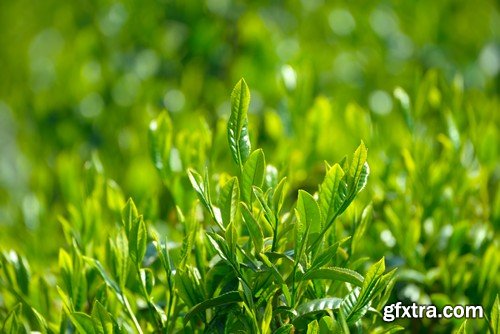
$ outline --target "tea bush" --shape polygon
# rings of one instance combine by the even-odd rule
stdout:
[[[40,2],[0,2],[0,65],[0,315],[1,332],[84,333],[132,332],[199,333],[389,333],[399,331],[418,333],[498,333],[500,191],[499,132],[500,15],[497,4],[488,0],[474,2],[446,1],[334,3],[324,1],[262,2],[177,0],[63,3],[51,0]],[[482,305],[485,319],[397,319],[390,324],[382,320],[383,305],[399,302],[438,305]]]

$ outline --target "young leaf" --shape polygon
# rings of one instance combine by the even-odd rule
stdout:
[[[462,323],[460,327],[456,333],[457,334],[465,334],[469,333],[467,331],[467,319],[465,319]],[[494,333],[496,333],[495,331]]]
[[[262,149],[258,149],[253,152],[245,163],[243,168],[242,179],[242,194],[243,200],[247,203],[251,204],[251,200],[253,195],[252,186],[256,186],[261,188],[263,184],[265,171],[265,157]]]
[[[243,220],[248,230],[253,243],[255,247],[255,251],[257,254],[261,252],[263,247],[263,240],[264,238],[262,230],[260,226],[253,216],[246,204],[240,201],[240,206]]]
[[[74,312],[70,314],[68,314],[68,316],[75,327],[80,333],[85,333],[92,334],[96,333],[93,323],[92,318],[88,315],[84,313],[80,312]]]
[[[114,324],[111,316],[101,303],[97,299],[93,305],[91,316],[95,331],[98,334],[114,334],[113,327],[114,329]]]
[[[238,207],[240,193],[238,181],[237,177],[233,177],[222,187],[219,200],[219,206],[221,211],[221,215],[224,226],[227,227],[235,218]]]
[[[251,148],[250,140],[248,132],[248,121],[247,114],[250,101],[250,91],[244,79],[241,79],[234,88],[231,94],[231,114],[228,123],[227,131],[229,146],[234,160],[242,169],[245,162],[250,154]]]
[[[261,333],[264,334],[270,333],[270,327],[272,319],[273,313],[272,300],[267,303],[264,313],[261,326]]]
[[[319,334],[319,325],[317,321],[318,320],[313,320],[315,321],[310,322],[307,327],[307,334]]]
[[[167,112],[162,112],[158,117],[150,122],[149,129],[150,152],[154,165],[159,172],[163,175],[169,170],[170,153],[172,140],[173,129],[172,122]]]
[[[320,209],[315,199],[308,193],[302,190],[299,190],[297,204],[297,210],[299,214],[301,220],[308,230],[310,234],[318,235],[321,230],[321,218]]]
[[[130,257],[132,262],[139,267],[146,252],[147,244],[147,229],[144,221],[142,216],[135,220],[130,231],[129,238],[129,251]]]
[[[131,198],[129,198],[125,206],[122,211],[122,221],[125,228],[126,233],[128,233],[131,229],[135,221],[138,219],[139,215],[136,207],[135,204]]]
[[[345,174],[339,164],[336,164],[328,170],[324,180],[320,187],[319,198],[321,212],[326,226],[329,226],[338,215],[340,215],[342,207],[345,201],[347,194],[347,186],[343,178]]]
[[[497,293],[494,304],[491,311],[490,318],[490,324],[491,328],[495,334],[500,333],[500,301],[499,296]]]
[[[2,333],[11,334],[13,334],[22,333],[24,328],[21,321],[19,320],[19,316],[21,316],[22,308],[22,304],[18,303],[10,312],[3,323],[2,329]]]

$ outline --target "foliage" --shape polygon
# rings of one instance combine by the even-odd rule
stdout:
[[[164,1],[73,2],[47,1],[28,4],[24,1],[0,1],[0,65],[0,320],[3,332],[185,332],[270,333],[395,332],[404,329],[415,333],[498,332],[500,248],[498,233],[500,218],[499,156],[500,102],[499,9],[495,1],[341,2],[316,1],[266,2],[168,0]],[[486,319],[399,319],[388,325],[379,317],[384,304],[397,302],[427,304],[471,304],[484,306]]]

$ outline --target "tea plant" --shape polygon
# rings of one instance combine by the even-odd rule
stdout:
[[[386,272],[384,259],[374,262],[362,276],[364,259],[354,260],[353,252],[371,218],[371,206],[365,206],[351,235],[336,233],[336,220],[351,204],[368,180],[367,148],[362,142],[352,156],[332,165],[326,163],[324,180],[313,194],[300,189],[297,194],[289,194],[287,181],[274,166],[267,164],[262,149],[251,150],[247,114],[251,94],[243,78],[235,87],[231,95],[231,113],[227,126],[227,138],[231,155],[237,167],[236,177],[227,173],[211,174],[208,168],[201,173],[190,167],[186,172],[172,169],[173,127],[167,114],[163,113],[150,124],[151,156],[169,192],[176,212],[167,219],[172,229],[182,230],[182,244],[175,243],[178,237],[175,233],[161,233],[139,213],[132,199],[126,202],[119,188],[104,176],[97,157],[88,165],[87,195],[80,207],[69,207],[69,217],[60,219],[67,243],[65,248],[60,249],[55,292],[44,277],[31,273],[27,261],[14,252],[2,254],[0,284],[6,305],[17,305],[9,311],[3,325],[4,332],[15,333],[35,329],[43,333],[76,331],[86,333],[142,332],[275,333],[362,331],[369,328],[378,332],[396,332],[399,326],[380,326],[379,311],[387,300],[395,283],[394,270]],[[295,203],[286,202],[289,195],[296,199]]]

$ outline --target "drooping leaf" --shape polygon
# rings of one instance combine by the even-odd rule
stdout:
[[[346,268],[334,267],[327,268],[322,268],[310,270],[300,277],[300,280],[324,279],[329,280],[335,280],[350,283],[360,287],[363,283],[364,279],[360,274],[355,271]]]
[[[247,114],[250,101],[250,91],[244,79],[241,79],[234,88],[231,94],[231,114],[228,123],[227,130],[229,146],[234,160],[242,169],[245,162],[249,156],[251,151],[251,146],[248,131],[248,119]]]
[[[184,317],[183,321],[185,325],[195,316],[201,312],[205,311],[207,309],[221,306],[234,303],[241,302],[242,300],[240,293],[237,291],[232,291],[221,295],[204,301],[196,305],[189,310]]]
[[[342,299],[335,297],[328,297],[326,298],[315,299],[300,305],[297,309],[297,317],[293,321],[294,326],[299,328],[303,328],[307,323],[311,316],[313,316],[318,313],[337,309],[341,306]]]

